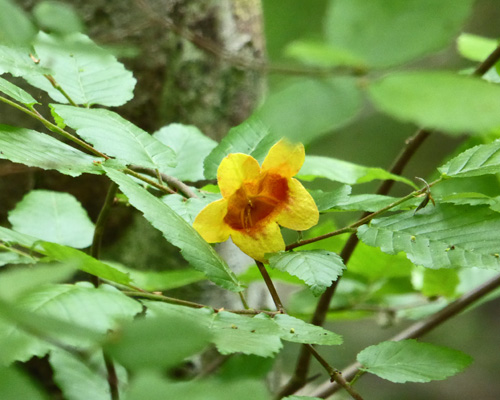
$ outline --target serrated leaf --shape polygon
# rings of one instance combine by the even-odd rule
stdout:
[[[360,110],[362,105],[360,93],[355,80],[351,78],[342,77],[325,80],[307,78],[297,79],[269,96],[255,114],[270,130],[276,137],[286,137],[295,142],[308,143],[326,133],[339,128],[351,122]]]
[[[36,33],[36,29],[28,17],[22,9],[9,0],[0,0],[0,43],[5,44],[19,46],[29,46]]]
[[[43,240],[61,244],[77,248],[83,248],[91,246],[94,232],[94,226],[81,204],[71,195],[67,193],[42,190],[33,190],[24,196],[22,200],[16,204],[15,209],[11,210],[8,215],[8,219],[11,224],[13,229],[19,232],[33,236]]]
[[[169,399],[210,400],[271,400],[263,382],[251,380],[237,380],[233,381],[229,380],[222,385],[220,380],[194,380],[183,382],[173,382],[166,380],[163,376],[156,372],[149,371],[141,374],[131,383],[130,389],[127,393],[127,400],[165,400],[165,394],[167,393]]]
[[[415,184],[403,177],[389,173],[381,168],[371,167],[367,167],[341,160],[329,157],[319,156],[310,156],[306,156],[304,163],[297,176],[302,180],[311,181],[317,178],[324,178],[351,185],[359,183],[363,183],[378,179],[385,180],[390,179],[405,183],[415,188]]]
[[[269,141],[269,137],[273,137],[270,133],[269,127],[265,126],[261,121],[255,118],[250,118],[239,125],[230,129],[228,133],[222,140],[210,153],[204,160],[204,175],[206,179],[215,179],[217,176],[217,170],[219,165],[224,157],[231,153],[243,153],[248,154],[259,160],[255,153],[256,152],[261,156],[267,152],[274,142]]]
[[[37,3],[33,9],[33,14],[39,27],[46,31],[54,32],[61,35],[69,34],[75,32],[83,32],[84,26],[82,21],[72,6],[69,4],[58,1],[42,1]]]
[[[221,198],[221,194],[206,193],[200,194],[200,197],[187,199],[180,195],[175,194],[163,196],[162,201],[167,205],[187,222],[191,225],[198,214],[208,204]]]
[[[92,173],[97,174],[102,173],[101,167],[94,161],[104,161],[100,158],[86,154],[48,135],[33,130],[5,125],[0,125],[0,158],[8,159],[13,162],[20,163],[33,167],[45,169],[56,170],[64,174],[72,176],[78,176],[84,173]]]
[[[339,345],[343,342],[342,337],[319,326],[317,326],[307,323],[300,319],[284,314],[279,314],[273,317],[273,321],[278,325],[282,332],[281,337],[284,340],[299,343],[305,343],[321,345]]]
[[[177,156],[177,165],[174,167],[164,167],[160,171],[184,181],[195,181],[204,179],[203,168],[203,161],[213,149],[217,146],[217,142],[204,135],[199,129],[194,126],[178,124],[171,124],[162,128],[153,134],[156,139],[173,150]]]
[[[8,245],[14,244],[18,244],[24,247],[29,248],[33,246],[39,239],[28,235],[13,231],[13,230],[0,226],[0,241],[4,242]]]
[[[96,45],[85,35],[78,33],[67,35],[63,37],[45,34],[40,32],[34,45],[37,55],[40,59],[40,66],[51,70],[50,74],[76,104],[88,105],[99,104],[107,106],[119,106],[124,104],[133,97],[133,91],[136,81],[133,77],[115,57]],[[66,97],[58,90],[54,88],[47,78],[41,75],[23,76],[30,84],[47,92],[53,100],[62,103],[69,103]]]
[[[344,185],[334,191],[330,192],[324,192],[321,190],[314,190],[310,192],[320,212],[328,210],[338,205],[338,204],[345,203],[349,201],[349,196],[352,190],[351,186],[347,185]]]
[[[26,264],[33,263],[35,260],[28,255],[20,254],[16,252],[10,252],[6,250],[7,251],[0,251],[0,266],[4,266],[8,264]]]
[[[486,206],[456,206],[444,204],[434,206],[429,206],[414,215],[414,211],[404,212],[388,217],[373,220],[370,225],[363,225],[358,228],[358,237],[365,243],[371,246],[378,247],[385,253],[394,254],[403,251],[414,264],[433,269],[445,268],[468,267],[490,268],[500,270],[500,249],[498,245],[500,241],[500,215]]]
[[[25,105],[29,106],[37,103],[37,101],[28,93],[24,90],[8,81],[0,77],[0,92],[4,93],[12,98],[17,101]]]
[[[310,251],[286,252],[281,252],[274,255],[269,258],[269,263],[272,268],[287,272],[292,275],[296,276],[302,280],[308,285],[315,296],[322,294],[342,273],[345,266],[341,258],[335,253],[324,250],[312,250]]]
[[[326,18],[326,34],[329,41],[333,46],[343,49],[362,59],[369,65],[375,67],[385,67],[401,64],[446,47],[452,40],[471,10],[473,0],[407,0],[400,2],[381,0],[372,0],[368,3],[362,0],[337,0],[332,3]]]
[[[127,164],[136,164],[141,166],[160,170],[165,167],[175,165],[175,153],[168,147],[141,129],[112,111],[101,109],[89,109],[53,104],[52,108],[64,120],[66,124],[77,130],[77,134],[100,150]]]
[[[49,73],[49,69],[43,68],[32,60],[29,55],[29,50],[17,47],[11,47],[4,45],[0,45],[0,74],[9,73],[16,77],[23,76],[30,74],[40,74]]]
[[[54,381],[62,392],[66,400],[109,400],[110,396],[109,384],[106,375],[100,372],[106,369],[101,351],[97,351],[86,363],[70,354],[61,350],[55,349],[50,352],[49,362],[54,374],[53,377]],[[126,370],[115,362],[114,366],[116,371],[120,390],[123,389],[127,381]]]
[[[362,194],[358,195],[353,195],[349,197],[348,201],[338,204],[333,207],[333,210],[354,211],[365,211],[374,212],[390,205],[399,199],[395,197],[375,194]],[[410,199],[399,205],[390,209],[392,210],[409,209],[417,206],[422,202],[422,198],[415,197],[415,198]]]
[[[464,57],[470,60],[480,62],[484,61],[495,49],[499,45],[497,40],[484,37],[467,33],[461,33],[457,40],[457,48],[459,53]]]
[[[456,134],[473,133],[477,134],[486,133],[492,129],[500,127],[500,115],[497,111],[500,107],[500,87],[493,85],[475,77],[462,76],[447,72],[404,72],[388,75],[369,86],[369,95],[375,106],[381,111],[401,120],[432,128],[438,129],[450,134]]]
[[[457,156],[438,169],[441,174],[452,177],[467,177],[484,175],[489,174],[494,174],[500,172],[500,140],[494,141],[494,142],[473,147],[461,153]]]
[[[116,289],[108,285],[102,285],[97,289],[87,282],[74,285],[53,285],[41,287],[20,298],[16,303],[15,315],[8,315],[10,319],[28,328],[18,328],[0,319],[0,342],[3,350],[0,354],[0,364],[7,364],[15,360],[24,361],[34,355],[42,356],[52,349],[51,341],[40,340],[45,337],[57,339],[70,346],[87,346],[96,341],[97,333],[101,337],[111,329],[115,329],[119,320],[130,320],[142,310],[142,306],[137,302],[127,297]],[[5,316],[7,310],[2,306],[0,310],[0,316]]]
[[[104,167],[109,177],[119,185],[120,189],[128,198],[131,204],[143,213],[146,219],[156,228],[161,231],[164,237],[175,246],[181,249],[182,256],[196,269],[206,274],[207,278],[224,288],[234,291],[242,290],[241,286],[233,272],[208,243],[183,219],[168,206],[139,186],[130,178],[119,171]]]
[[[43,242],[37,242],[36,251],[40,252],[45,255],[54,260],[71,263],[76,268],[103,279],[126,285],[130,283],[130,277],[126,274],[90,256],[83,252],[76,249],[55,243]]]
[[[184,316],[170,316],[160,315],[156,317],[139,319],[121,327],[120,331],[110,338],[109,343],[105,346],[105,350],[122,365],[133,370],[141,369],[162,368],[172,367],[182,362],[185,358],[200,352],[209,344],[210,336],[208,327],[194,319]]]
[[[213,341],[221,353],[228,354],[238,352],[266,357],[270,357],[282,348],[281,340],[303,343],[308,343],[324,345],[336,345],[341,343],[342,339],[339,335],[290,316],[282,315],[277,319],[263,314],[253,317],[244,316],[224,311],[216,313],[206,309],[192,309],[172,304],[144,301],[149,313],[156,315],[178,316],[183,315],[198,321],[210,329],[210,333]]]
[[[367,348],[358,354],[357,359],[363,366],[361,370],[372,373],[380,377],[397,383],[414,382],[428,382],[434,380],[443,380],[464,370],[472,361],[471,357],[457,350],[431,344],[419,342],[415,340],[405,340],[397,342],[384,342]]]

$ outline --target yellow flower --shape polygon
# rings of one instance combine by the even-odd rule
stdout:
[[[230,154],[222,160],[217,172],[218,183],[223,198],[207,205],[196,217],[193,226],[208,243],[224,242],[230,235],[234,243],[245,253],[255,259],[264,262],[266,254],[285,250],[285,245],[278,225],[295,230],[305,230],[317,224],[319,215],[315,202],[300,182],[292,177],[298,173],[305,159],[305,152],[302,144],[294,144],[282,139],[271,148],[261,167],[253,157],[239,153]]]

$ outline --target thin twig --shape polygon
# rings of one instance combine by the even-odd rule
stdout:
[[[143,175],[140,174],[129,168],[126,168],[122,171],[125,173],[143,181],[156,188],[166,193],[171,194],[175,194],[177,193],[168,187],[160,184],[153,180],[148,178]]]
[[[62,94],[68,101],[72,106],[78,107],[78,106],[67,93],[59,84],[52,75],[44,74],[44,77],[50,82],[52,86]]]
[[[181,192],[185,197],[190,198],[197,198],[198,196],[192,191],[190,187],[178,179],[169,175],[160,172],[152,169],[134,165],[129,166],[129,168],[136,172],[144,173],[148,175],[158,177],[159,175],[159,180],[166,182],[169,186],[174,188]]]
[[[120,400],[119,387],[119,381],[117,375],[115,366],[113,361],[108,354],[107,355],[105,351],[103,354],[106,369],[107,373],[107,378],[109,389],[110,387],[111,400]]]
[[[270,293],[274,303],[277,309],[280,313],[285,313],[281,300],[271,279],[265,267],[262,262],[255,260],[255,261],[260,272],[268,289]]]

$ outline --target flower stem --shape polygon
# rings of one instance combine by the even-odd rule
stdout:
[[[260,272],[268,289],[270,293],[274,303],[277,309],[280,313],[285,313],[285,311],[280,298],[272,281],[267,271],[262,262],[255,260],[255,261]]]

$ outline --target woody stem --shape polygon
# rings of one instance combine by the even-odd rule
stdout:
[[[257,266],[261,274],[270,293],[274,303],[277,309],[280,313],[285,313],[285,311],[280,298],[272,281],[267,271],[262,262],[255,260]]]

